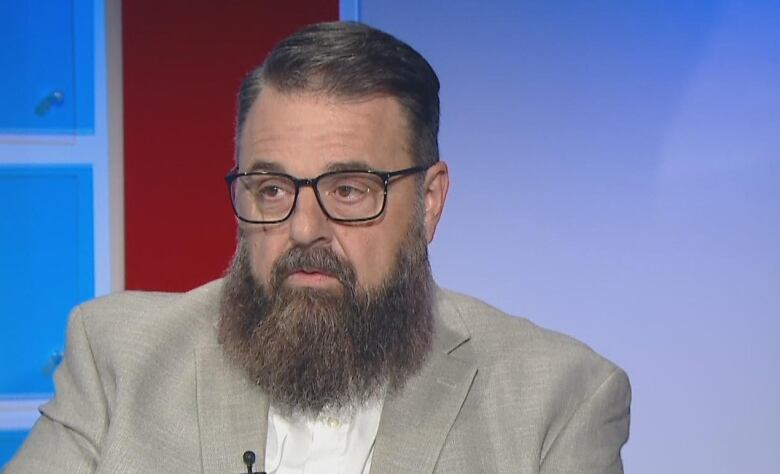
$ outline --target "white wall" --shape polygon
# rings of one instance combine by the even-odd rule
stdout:
[[[780,333],[780,26],[780,3],[773,1],[490,1],[363,0],[356,11],[362,21],[393,33],[422,52],[436,68],[443,84],[441,152],[451,168],[453,188],[431,256],[439,284],[474,294],[506,310],[582,339],[629,371],[634,391],[631,440],[623,453],[628,473],[775,473],[780,465],[775,427],[780,424],[780,353],[776,341]]]

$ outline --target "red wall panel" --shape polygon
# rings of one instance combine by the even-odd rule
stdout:
[[[211,0],[125,0],[123,4],[123,38],[125,161],[125,215],[126,285],[127,289],[185,290],[222,275],[235,246],[235,225],[223,178],[232,165],[235,94],[244,74],[261,61],[276,42],[305,24],[338,19],[338,0],[290,1],[235,0],[222,2]]]

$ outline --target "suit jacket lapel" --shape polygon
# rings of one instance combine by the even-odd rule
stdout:
[[[243,453],[248,450],[254,451],[256,455],[255,471],[262,471],[264,466],[269,402],[260,389],[238,370],[228,364],[224,359],[220,345],[196,348],[198,421],[200,432],[203,472],[209,474],[226,474],[247,472],[242,460]]]
[[[386,396],[371,464],[371,474],[382,473],[432,473],[445,440],[469,391],[477,370],[471,361],[460,360],[453,356],[453,351],[467,341],[469,336],[454,308],[450,308],[446,302],[440,299],[434,339],[431,353],[423,368],[409,381],[400,393]]]

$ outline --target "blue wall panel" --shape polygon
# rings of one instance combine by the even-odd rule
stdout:
[[[9,166],[0,166],[0,256],[0,312],[0,396],[21,396],[29,394],[46,394],[52,392],[51,372],[56,364],[56,353],[62,349],[68,312],[76,304],[94,296],[94,270],[92,172],[89,166]]]
[[[0,105],[0,134],[92,134],[94,130],[94,69],[93,0],[77,0],[50,2],[34,2],[30,0],[0,2]]]
[[[0,467],[11,458],[16,451],[21,445],[28,433],[27,431],[0,431]]]

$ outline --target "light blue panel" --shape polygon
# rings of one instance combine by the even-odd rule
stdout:
[[[0,431],[0,468],[9,461],[21,445],[28,433],[27,431]]]
[[[450,168],[452,181],[447,206],[430,253],[437,282],[480,297],[508,311],[578,337],[628,370],[634,391],[631,439],[625,451],[626,473],[776,474],[780,465],[777,431],[780,417],[780,139],[780,1],[707,0],[691,2],[656,0],[497,0],[493,1],[361,0],[361,20],[384,29],[409,42],[428,57],[442,78],[441,151]]]
[[[94,63],[93,0],[78,0],[43,2],[30,0],[0,1],[0,55],[0,115],[0,134],[90,134],[94,132]]]
[[[53,391],[51,373],[57,361],[56,354],[62,350],[68,312],[76,304],[92,297],[94,293],[92,174],[90,166],[12,166],[0,166],[0,256],[0,312],[0,395],[48,394]]]
[[[340,20],[345,21],[359,21],[361,16],[360,13],[360,0],[339,0],[339,10]]]

